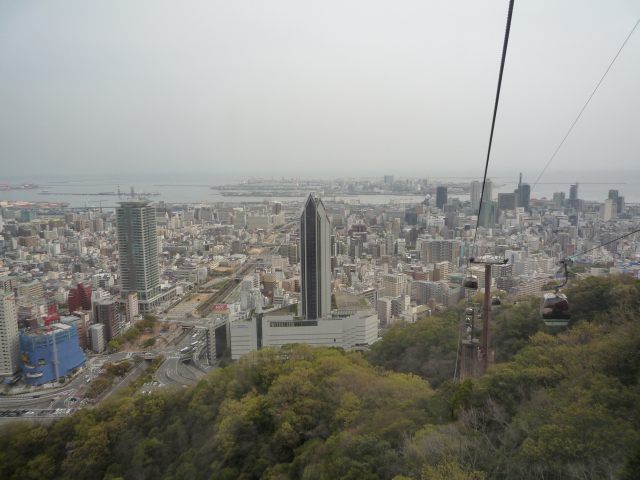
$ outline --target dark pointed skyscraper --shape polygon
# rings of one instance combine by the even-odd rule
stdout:
[[[440,209],[443,209],[444,205],[446,205],[448,200],[447,197],[448,190],[446,186],[438,186],[436,190],[436,207]]]
[[[318,319],[330,314],[331,305],[330,228],[330,222],[323,203],[320,199],[310,194],[305,203],[301,216],[301,223],[300,227],[301,239],[302,314],[305,319]]]
[[[522,183],[522,173],[520,173],[518,187],[515,191],[517,204],[519,207],[523,207],[526,211],[530,211],[530,203],[531,189],[530,185],[526,183]]]

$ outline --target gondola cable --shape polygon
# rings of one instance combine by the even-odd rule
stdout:
[[[632,29],[626,37],[615,55],[586,101],[583,105],[578,114],[572,123],[561,141],[556,148],[531,187],[531,192],[535,188],[551,163],[555,158],[558,153],[571,133],[584,112],[606,77],[632,35],[640,23],[640,19],[639,17]]]
[[[554,293],[546,293],[543,298],[541,304],[541,313],[544,323],[550,327],[566,327],[571,317],[570,312],[570,306],[566,295],[560,293],[560,289],[568,284],[569,278],[568,266],[573,263],[573,259],[580,256],[613,243],[639,232],[640,228],[634,230],[591,248],[587,249],[565,258],[559,262],[564,276],[564,280],[561,284],[553,286]]]
[[[470,257],[474,254],[476,243],[481,211],[486,183],[490,157],[495,126],[503,76],[510,31],[512,16],[513,12],[514,0],[510,0],[509,4],[503,44],[499,74],[494,105],[490,134],[484,171],[481,193],[479,204],[478,214],[471,251],[471,255],[467,255],[467,270],[470,261]],[[478,287],[478,279],[474,276],[469,274],[463,283],[465,287],[476,291]]]
[[[479,224],[486,183],[490,157],[499,101],[505,62],[509,38],[514,2],[514,0],[510,0],[509,5],[504,39],[497,87],[489,140],[484,172],[480,199],[479,204],[478,214],[472,249],[472,254],[476,243],[477,235],[477,231]]]
[[[580,252],[566,258],[570,260],[574,258],[585,254],[613,243],[617,241],[632,235],[640,232],[640,228],[637,229],[622,235],[604,243],[602,243],[596,246]]]

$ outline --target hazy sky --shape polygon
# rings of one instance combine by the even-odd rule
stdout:
[[[0,0],[0,176],[125,171],[218,175],[352,175],[481,176],[485,157],[508,1],[243,0],[207,1],[115,0],[33,1]],[[490,173],[493,177],[520,171],[533,181],[640,14],[638,0],[516,0]],[[563,181],[580,177],[584,171],[606,171],[616,178],[640,172],[640,31],[636,31],[550,170],[560,172]]]

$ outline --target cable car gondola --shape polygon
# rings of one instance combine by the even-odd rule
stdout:
[[[565,278],[563,283],[556,287],[554,293],[545,293],[544,297],[541,304],[541,315],[545,325],[552,327],[564,327],[568,325],[570,318],[570,308],[569,303],[565,294],[559,293],[560,288],[566,285],[568,281],[568,268],[567,266],[570,261],[565,259],[560,262],[562,266]]]
[[[472,289],[473,290],[477,290],[478,288],[478,278],[474,275],[469,274],[464,280],[463,285],[464,288]]]
[[[545,293],[541,309],[542,318],[546,326],[551,326],[563,327],[569,324],[570,316],[569,303],[565,294],[555,292],[557,293]]]

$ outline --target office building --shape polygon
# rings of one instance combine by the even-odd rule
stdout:
[[[95,322],[104,325],[104,337],[106,342],[108,342],[122,333],[122,320],[120,312],[119,303],[112,299],[108,298],[104,298],[94,302],[93,309]]]
[[[447,197],[448,191],[446,186],[438,186],[436,190],[436,207],[440,209],[442,209],[447,203]]]
[[[329,315],[331,311],[331,286],[330,221],[323,203],[320,199],[309,194],[300,218],[300,228],[302,293],[301,297],[302,307],[302,316],[308,319],[317,319]]]
[[[68,309],[70,313],[74,312],[78,310],[91,310],[91,285],[84,286],[82,283],[78,283],[75,288],[70,289],[68,297]]]
[[[60,319],[60,323],[73,325],[77,328],[78,342],[83,350],[88,348],[88,331],[91,324],[91,311],[75,311],[72,315],[66,316],[62,316]]]
[[[609,190],[608,195],[608,199],[612,200],[613,201],[615,205],[616,213],[617,214],[623,213],[625,206],[624,197],[619,195],[619,191],[617,190]]]
[[[38,280],[34,280],[27,283],[19,283],[17,286],[17,301],[19,305],[45,305],[44,289],[43,284]]]
[[[474,213],[478,211],[480,205],[480,201],[482,190],[482,182],[478,181],[472,181],[470,187],[470,197],[472,208]]]
[[[155,208],[146,201],[121,202],[116,210],[120,274],[121,278],[121,294],[124,299],[130,291],[138,293],[139,308],[142,313],[154,310],[160,302],[161,296],[158,253],[158,242],[157,238]]]
[[[435,263],[432,275],[432,279],[435,281],[442,281],[447,280],[449,276],[453,271],[454,267],[449,261],[444,261]]]
[[[135,292],[128,293],[124,302],[126,319],[126,323],[133,323],[139,315],[139,309],[138,294]]]
[[[419,305],[425,305],[432,299],[439,303],[442,301],[442,283],[433,281],[417,281],[413,283],[413,293],[415,301]]]
[[[378,297],[376,304],[376,310],[378,317],[380,325],[385,326],[389,324],[391,319],[392,313],[392,298],[388,297]]]
[[[103,324],[95,324],[90,326],[88,331],[89,335],[89,345],[91,350],[96,353],[101,353],[105,350],[106,346],[105,335],[104,331],[105,331]]]
[[[526,211],[530,211],[530,204],[531,188],[528,183],[521,183],[521,176],[520,178],[520,182],[516,191],[517,203],[517,207],[523,207]]]
[[[577,183],[570,186],[569,197],[570,202],[574,202],[578,200],[578,183]]]
[[[492,200],[492,181],[489,179],[487,179],[484,186],[484,193],[481,195],[482,199],[481,211],[478,213],[481,218],[481,223],[484,215],[485,220],[488,220],[493,214],[493,218],[495,218],[496,210],[497,209],[496,205]],[[480,182],[480,188],[482,191],[482,183]],[[495,219],[494,221],[491,225],[492,227],[495,222]],[[493,203],[493,208],[489,205]]]
[[[420,253],[422,260],[426,263],[435,263],[444,261],[448,261],[457,264],[461,254],[462,244],[460,240],[437,240],[430,239],[424,240],[420,243]]]
[[[18,370],[19,348],[19,338],[16,299],[13,293],[6,293],[2,292],[0,295],[0,375],[5,376],[11,376]]]
[[[492,183],[491,179],[487,179],[485,183],[484,192],[483,197],[482,195],[483,200],[482,201],[483,203],[492,201],[493,196]]]
[[[515,211],[517,204],[517,193],[498,193],[498,199],[497,203],[498,203],[497,207],[499,212],[509,211]]]
[[[11,276],[5,273],[0,274],[0,293],[9,293],[13,292],[16,287],[16,277]]]
[[[383,275],[383,295],[387,297],[396,297],[404,293],[406,281],[405,275],[401,273],[392,273]]]
[[[345,317],[330,317],[319,320],[299,320],[287,315],[265,317],[258,315],[249,318],[233,320],[228,324],[229,339],[228,346],[231,350],[231,358],[235,360],[252,351],[272,347],[278,348],[290,344],[303,344],[321,347],[335,347],[347,350],[362,348],[366,348],[376,342],[378,338],[378,316],[370,310],[357,312]],[[222,324],[215,332],[216,342],[224,327]]]
[[[409,310],[410,306],[410,295],[401,295],[391,300],[391,308],[392,312],[391,313],[392,317],[400,317]]]
[[[284,257],[288,258],[290,264],[295,264],[299,262],[299,248],[297,243],[284,243],[280,246],[279,251],[280,255],[284,256]]]
[[[497,212],[496,203],[492,201],[483,201],[482,207],[479,216],[479,226],[486,228],[492,228],[495,226],[496,214]]]
[[[617,214],[617,199],[608,198],[604,202],[601,208],[601,216],[603,221],[609,221],[616,218]]]
[[[553,193],[553,203],[558,207],[562,207],[564,204],[566,196],[565,192],[557,192]]]
[[[514,191],[516,202],[516,207],[521,207],[525,209],[525,211],[529,211],[530,207],[530,200],[531,188],[529,184],[522,182],[522,174],[521,172],[519,178],[518,187]],[[499,205],[497,209],[502,210]]]

